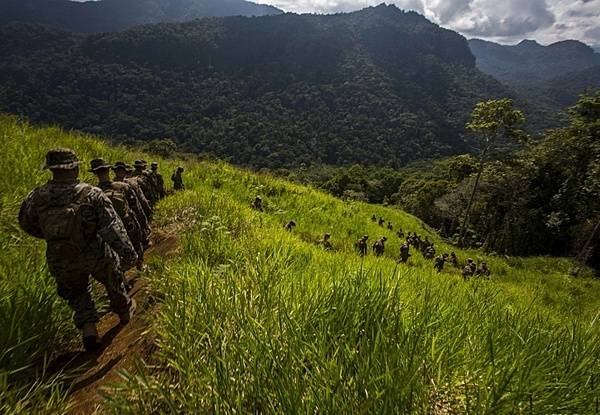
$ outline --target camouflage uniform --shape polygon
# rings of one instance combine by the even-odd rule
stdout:
[[[81,329],[85,323],[95,323],[99,320],[91,295],[90,275],[105,286],[113,311],[121,315],[129,312],[130,300],[125,289],[122,268],[129,268],[135,264],[137,257],[122,223],[109,200],[99,188],[73,180],[66,182],[50,181],[45,185],[33,190],[24,201],[19,212],[19,223],[23,230],[34,237],[45,239],[47,243],[46,255],[49,269],[56,281],[58,295],[67,301],[74,312],[74,324]],[[65,215],[71,215],[69,219],[65,220]]]
[[[409,252],[410,248],[409,242],[407,241],[401,246],[400,251],[400,261],[398,262],[405,263],[406,263],[411,255]]]
[[[132,177],[124,179],[124,182],[131,186],[135,193],[137,197],[146,218],[146,222],[151,222],[153,214],[153,210],[147,198],[146,198],[142,189],[140,186],[137,178]],[[119,179],[114,181],[119,182]]]
[[[158,165],[157,163],[153,162],[151,165],[151,171],[150,173],[155,181],[159,199],[163,199],[166,195],[163,176],[157,171]]]
[[[173,182],[173,187],[176,191],[185,189],[182,178],[181,173],[184,171],[182,167],[178,167],[176,171],[172,174],[171,179]]]
[[[154,180],[148,171],[144,170],[146,166],[145,162],[141,160],[136,160],[134,164],[135,169],[131,177],[134,178],[138,181],[138,183],[150,205],[153,206],[158,200],[157,190],[155,184]]]
[[[106,193],[108,192],[110,198],[125,227],[129,238],[138,256],[138,269],[143,262],[145,245],[147,236],[144,233],[131,204],[137,202],[137,198],[128,184],[121,182],[106,181],[108,182],[99,182],[98,187]],[[120,193],[126,205],[126,207],[122,213],[117,206],[117,202],[110,197],[114,193]]]

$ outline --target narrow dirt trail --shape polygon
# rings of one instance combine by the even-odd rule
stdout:
[[[129,294],[135,299],[137,306],[135,314],[127,326],[119,324],[118,317],[113,313],[109,313],[103,316],[98,326],[101,346],[98,350],[91,352],[81,351],[81,347],[75,350],[66,350],[53,362],[52,366],[71,374],[71,399],[72,407],[69,413],[75,415],[82,414],[86,415],[96,413],[100,407],[102,398],[101,389],[119,381],[119,372],[123,370],[134,372],[136,361],[149,357],[154,349],[154,335],[152,331],[152,317],[157,307],[151,295],[148,282],[144,276],[138,277],[134,273],[127,278],[134,285]],[[163,233],[159,233],[153,237],[153,245],[146,253],[146,260],[154,256],[167,257],[174,255],[179,245],[177,235]]]

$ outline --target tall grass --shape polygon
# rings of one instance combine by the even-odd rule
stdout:
[[[130,373],[123,373],[123,381],[106,390],[105,410],[117,413],[441,413],[595,413],[598,395],[598,312],[600,284],[591,278],[573,278],[568,275],[570,261],[561,259],[485,257],[494,274],[491,280],[463,281],[458,271],[447,267],[441,275],[433,272],[432,263],[414,252],[409,265],[395,264],[401,241],[388,231],[369,221],[372,214],[391,220],[395,226],[430,236],[440,251],[451,250],[417,219],[394,209],[351,202],[342,202],[309,187],[295,185],[216,162],[186,162],[184,179],[189,189],[159,203],[154,226],[180,236],[180,247],[175,259],[154,257],[149,265],[152,289],[161,302],[153,316],[157,339],[157,352]],[[23,235],[13,224],[18,205],[29,189],[45,178],[33,175],[49,145],[72,146],[85,160],[98,156],[132,159],[141,156],[88,138],[72,136],[55,129],[36,130],[10,119],[1,119],[0,126],[3,148],[0,169],[23,175],[2,183],[1,242],[0,316],[2,333],[13,333],[0,346],[0,402],[15,413],[26,401],[29,408],[48,411],[65,405],[64,391],[53,387],[56,382],[30,370],[50,355],[58,344],[76,336],[70,326],[68,309],[57,299],[44,264],[43,245]],[[372,237],[389,236],[384,258],[359,258],[354,251],[354,241],[365,232]],[[335,251],[323,251],[316,243],[326,231],[331,233]],[[264,198],[266,210],[263,214],[250,209],[249,204],[257,193]],[[460,258],[485,258],[479,251],[457,251]],[[282,226],[293,218],[299,226],[293,233],[286,232]],[[166,176],[176,164],[168,161],[162,169]],[[42,337],[32,341],[28,335],[33,332]],[[52,407],[45,406],[49,395]]]

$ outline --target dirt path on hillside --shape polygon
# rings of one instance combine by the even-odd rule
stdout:
[[[73,350],[65,350],[52,362],[51,367],[73,374],[70,380],[71,388],[71,401],[73,405],[69,414],[94,414],[100,407],[102,398],[101,393],[103,389],[119,381],[119,372],[123,370],[135,373],[135,363],[140,359],[146,360],[153,353],[155,340],[152,328],[152,318],[157,306],[151,294],[148,282],[143,275],[139,277],[128,274],[128,280],[134,285],[129,294],[135,299],[137,306],[135,314],[127,326],[119,324],[118,317],[113,313],[105,314],[98,325],[101,346],[98,350],[91,352],[84,352],[79,344],[73,346]],[[153,236],[153,245],[146,253],[146,260],[154,256],[167,257],[174,255],[178,247],[178,238],[176,234],[158,233]]]

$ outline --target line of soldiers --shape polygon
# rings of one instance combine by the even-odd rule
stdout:
[[[166,195],[163,178],[158,171],[158,163],[152,163],[150,171],[146,170],[147,163],[143,160],[135,161],[133,169],[123,162],[116,162],[113,166],[102,159],[91,160],[89,171],[95,174],[98,179],[98,187],[78,181],[81,162],[72,150],[59,148],[48,151],[44,168],[50,170],[53,178],[44,185],[33,190],[22,203],[18,218],[21,228],[30,235],[46,240],[47,245],[46,256],[49,270],[56,282],[58,295],[67,301],[74,313],[73,318],[76,327],[81,330],[83,343],[87,351],[98,347],[98,332],[96,326],[99,319],[91,294],[90,275],[105,286],[111,308],[118,316],[121,324],[127,324],[136,309],[135,301],[129,296],[124,272],[135,267],[139,270],[143,269],[144,250],[150,245],[151,223],[154,205]],[[114,173],[114,181],[110,176],[111,169]]]

